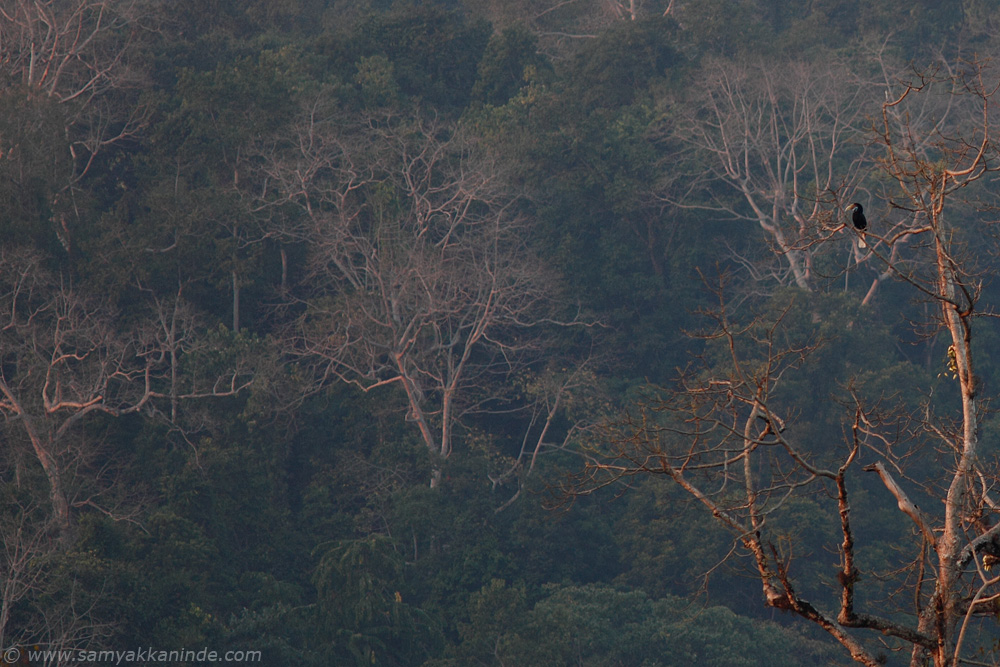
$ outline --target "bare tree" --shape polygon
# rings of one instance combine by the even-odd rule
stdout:
[[[818,242],[843,229],[843,220],[830,212],[844,206],[859,182],[866,104],[874,89],[851,77],[847,68],[834,62],[820,65],[802,62],[768,63],[735,63],[719,61],[707,64],[701,73],[687,114],[670,127],[664,139],[690,150],[696,172],[683,173],[674,167],[667,171],[668,181],[661,185],[661,197],[678,206],[705,209],[735,220],[743,220],[758,226],[779,261],[772,274],[780,284],[793,284],[804,290],[814,290],[814,256],[828,245]]]
[[[50,202],[56,234],[65,247],[71,247],[70,221],[79,215],[75,189],[90,170],[97,157],[112,145],[134,136],[146,123],[146,109],[131,96],[141,78],[131,60],[134,43],[141,30],[140,19],[145,13],[145,4],[140,0],[11,0],[0,7],[0,97],[26,97],[29,109],[45,111],[45,105],[59,107],[70,168],[61,182],[54,183]],[[19,140],[16,136],[3,138],[15,146],[0,146],[0,150],[16,150]]]
[[[975,272],[983,257],[968,250],[982,247],[982,225],[961,205],[966,192],[970,199],[988,194],[974,189],[1000,168],[992,124],[998,74],[980,63],[963,63],[938,73],[894,84],[882,106],[875,144],[883,149],[877,165],[896,184],[891,204],[905,222],[893,226],[881,250],[913,237],[904,255],[875,250],[875,257],[937,310],[934,325],[950,340],[946,387],[954,396],[931,393],[920,408],[892,407],[889,398],[869,398],[852,383],[841,389],[843,445],[810,441],[785,387],[810,364],[822,341],[789,324],[789,310],[739,323],[720,298],[720,305],[707,312],[710,324],[704,335],[717,354],[687,368],[674,388],[618,425],[609,458],[589,464],[572,492],[585,492],[638,475],[662,475],[690,495],[734,535],[761,583],[765,605],[794,613],[826,630],[859,664],[878,666],[877,640],[892,650],[909,650],[910,665],[994,664],[972,661],[963,654],[977,631],[992,622],[1000,580],[988,572],[1000,559],[1000,524],[990,526],[989,516],[1000,509],[990,494],[1000,475],[980,453],[979,433],[984,409],[981,383],[975,374],[973,337],[976,319],[991,312],[980,302],[983,284]],[[871,600],[879,583],[860,566],[861,545],[853,524],[852,489],[856,489],[865,470],[876,474],[885,491],[876,501],[898,509],[913,535],[894,546],[909,552],[908,563],[880,576],[895,593],[875,610],[862,610],[860,600]],[[794,499],[809,496],[825,507],[838,531],[828,539],[839,551],[836,581],[797,580],[794,555],[801,551],[782,529],[781,508]],[[948,109],[922,128],[914,124],[918,109]],[[920,456],[923,447],[937,447],[941,456]],[[927,105],[924,96],[941,96],[940,105]]]
[[[558,284],[526,246],[529,228],[516,198],[506,193],[502,169],[485,148],[459,129],[425,121],[405,123],[393,118],[372,119],[369,125],[346,132],[337,117],[322,118],[315,106],[290,143],[275,153],[267,170],[275,202],[298,206],[301,220],[289,232],[309,240],[314,249],[305,311],[289,334],[292,347],[315,367],[320,384],[333,377],[369,391],[389,384],[401,388],[407,400],[406,420],[416,427],[424,444],[438,461],[452,453],[455,428],[467,414],[488,409],[498,384],[511,376],[543,352],[547,328],[557,324]]]
[[[519,450],[514,457],[497,457],[496,471],[487,474],[495,489],[511,481],[516,481],[517,488],[512,496],[495,511],[501,511],[512,504],[519,496],[527,479],[535,471],[542,455],[564,452],[587,456],[587,445],[598,436],[598,426],[609,413],[608,401],[600,388],[600,382],[593,368],[595,359],[591,357],[584,362],[572,365],[552,363],[540,373],[526,372],[515,384],[526,399],[524,409],[528,417]],[[562,419],[569,425],[561,428],[558,423]]]
[[[16,605],[26,598],[37,593],[42,585],[47,570],[39,565],[51,552],[47,528],[48,515],[33,499],[18,497],[16,487],[5,501],[5,511],[0,523],[0,532],[3,536],[3,549],[0,567],[0,645],[6,646],[19,645],[17,640],[23,638],[9,627],[12,612]]]
[[[476,0],[465,3],[485,15],[493,25],[501,29],[514,25],[520,26],[537,35],[540,50],[556,58],[564,58],[581,44],[599,37],[602,31],[613,25],[626,21],[633,22],[645,17],[666,16],[671,13],[673,2],[665,0]]]
[[[87,445],[73,436],[86,418],[94,412],[116,417],[152,408],[154,399],[169,399],[174,416],[177,400],[236,394],[252,382],[245,364],[227,368],[210,378],[203,378],[179,391],[176,373],[178,350],[188,346],[176,333],[175,321],[159,320],[165,334],[157,335],[155,326],[124,327],[108,305],[89,297],[44,270],[41,258],[19,247],[0,250],[0,338],[3,352],[0,358],[0,412],[5,416],[8,435],[24,437],[45,474],[54,524],[64,539],[71,535],[71,507],[96,506],[92,495],[75,496],[73,482],[66,476],[91,454]]]
[[[7,73],[25,87],[62,102],[92,98],[116,83],[115,78],[125,76],[125,45],[121,40],[131,21],[138,4],[135,0],[75,0],[68,2],[53,0],[14,0],[0,7],[0,48]]]
[[[963,629],[976,608],[983,593],[982,588],[970,603],[965,569],[977,549],[968,543],[967,527],[977,525],[975,517],[991,504],[986,488],[977,484],[984,473],[979,460],[979,438],[982,388],[974,370],[972,344],[974,319],[985,313],[979,304],[982,288],[973,258],[964,256],[960,227],[945,214],[963,191],[1000,168],[1000,154],[994,141],[993,119],[998,80],[996,71],[981,63],[960,63],[943,78],[925,77],[901,84],[882,106],[880,142],[885,150],[880,166],[898,185],[900,196],[893,205],[911,214],[913,223],[895,234],[921,237],[931,255],[930,270],[923,274],[911,269],[899,273],[940,307],[939,325],[950,340],[949,350],[961,404],[961,428],[949,433],[935,427],[934,431],[956,455],[944,500],[944,516],[935,528],[937,539],[931,543],[936,555],[933,592],[918,617],[917,631],[936,636],[937,646],[929,652],[937,665],[958,664],[961,642],[956,640],[957,623],[964,617]],[[905,112],[908,101],[923,94],[943,96],[959,100],[956,112],[943,116],[918,142]],[[919,662],[924,651],[915,646],[912,662]],[[974,239],[975,230],[967,222],[963,231]],[[891,490],[886,474],[879,471]],[[986,537],[999,531],[989,530]]]

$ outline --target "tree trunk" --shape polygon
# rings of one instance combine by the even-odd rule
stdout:
[[[962,524],[966,515],[965,506],[969,479],[976,457],[978,445],[978,422],[975,384],[970,346],[970,324],[959,309],[956,292],[955,277],[941,239],[941,228],[938,222],[936,238],[937,267],[943,316],[951,338],[960,389],[963,415],[963,429],[957,468],[949,486],[945,500],[945,520],[941,537],[938,541],[938,556],[939,570],[935,604],[939,618],[936,622],[940,649],[935,657],[935,665],[943,667],[950,664],[955,625],[961,616],[959,593],[961,589],[959,559],[965,539]]]
[[[238,333],[240,330],[240,290],[239,279],[237,271],[233,269],[232,274],[232,290],[233,294],[232,317],[232,329],[234,333]]]
[[[25,421],[25,426],[37,458],[42,467],[49,485],[49,494],[52,512],[53,520],[63,541],[68,541],[71,533],[71,525],[69,504],[62,485],[60,471],[57,463],[50,452],[52,443],[48,442],[43,442],[27,420],[26,416],[22,414],[21,418]]]

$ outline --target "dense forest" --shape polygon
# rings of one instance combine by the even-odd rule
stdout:
[[[531,666],[1000,664],[1000,504],[999,426],[989,404],[999,385],[995,222],[1000,221],[1000,67],[1000,0],[727,0],[4,0],[0,5],[0,639],[4,664],[80,664],[86,651],[204,649],[266,665]]]

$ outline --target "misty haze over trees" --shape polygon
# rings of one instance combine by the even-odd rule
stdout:
[[[321,0],[10,0],[0,4],[0,297],[0,645],[61,650],[196,649],[259,651],[262,663],[297,665],[922,665],[1000,665],[1000,424],[995,417],[1000,199],[1000,0],[805,3],[745,0],[496,0],[348,2]],[[869,227],[852,225],[850,204],[862,204]]]

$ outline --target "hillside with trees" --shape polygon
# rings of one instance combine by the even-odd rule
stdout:
[[[1000,424],[996,421],[1000,198],[1000,1],[572,0],[7,0],[0,12],[0,649],[24,648],[21,664],[79,664],[81,651],[209,649],[253,664],[419,666],[1000,665]],[[850,217],[853,202],[863,205],[867,227]],[[54,652],[29,660],[27,646]]]

